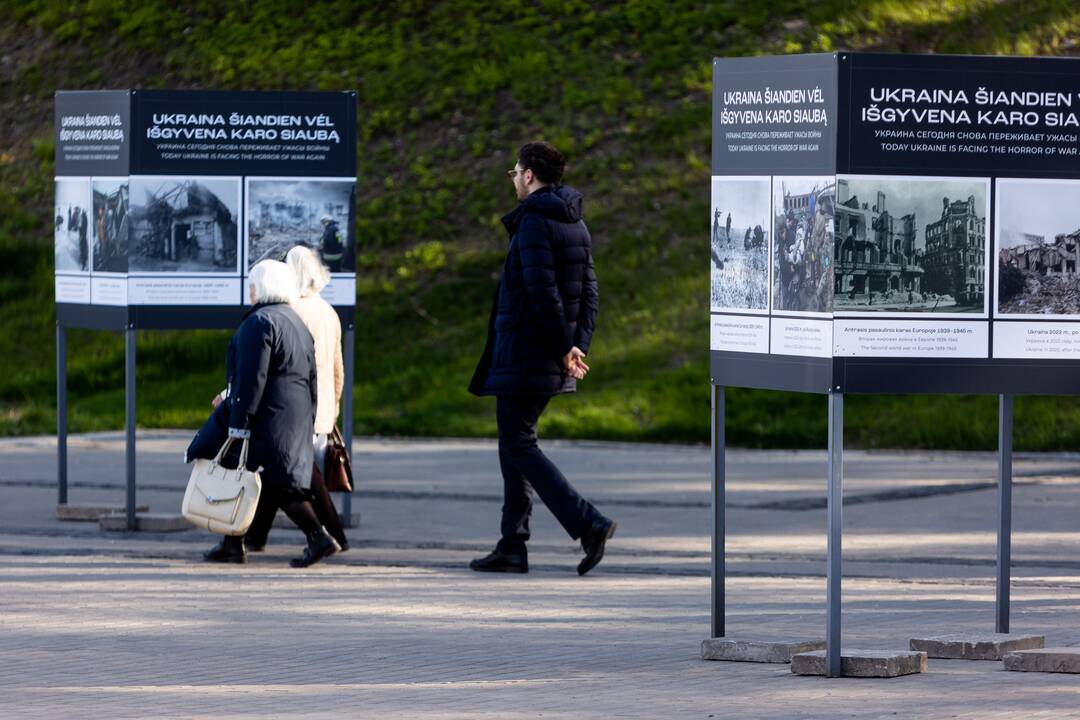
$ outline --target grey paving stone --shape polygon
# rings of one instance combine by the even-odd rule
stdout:
[[[1057,647],[1020,651],[1009,653],[1004,656],[1004,665],[1006,670],[1025,672],[1060,673],[1080,674],[1080,647]]]
[[[806,641],[764,641],[738,640],[726,638],[711,638],[703,641],[701,647],[701,660],[771,663],[790,663],[794,654],[824,649],[826,644],[824,640]]]
[[[850,649],[841,651],[841,675],[845,677],[880,678],[893,678],[911,674],[926,672],[928,664],[926,652],[902,651],[882,651]],[[823,676],[827,674],[826,651],[825,650],[797,654],[792,657],[791,670],[793,674]]]
[[[1045,635],[1020,635],[1008,633],[954,633],[925,638],[914,638],[909,641],[909,650],[926,652],[929,658],[1000,661],[1007,652],[1041,648],[1045,647]]]
[[[180,532],[194,530],[193,526],[181,514],[141,512],[136,514],[136,530],[143,532]],[[100,520],[100,529],[104,531],[127,531],[126,513],[116,513],[102,516]]]
[[[56,518],[63,521],[76,522],[99,522],[102,516],[117,513],[124,513],[126,510],[124,505],[67,504],[56,504]],[[144,513],[149,511],[149,505],[138,505],[135,511]]]

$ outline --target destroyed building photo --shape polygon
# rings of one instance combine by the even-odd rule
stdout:
[[[131,272],[174,273],[239,273],[237,234],[240,184],[237,178],[192,178],[132,177],[131,182],[131,217],[133,229],[130,262]]]
[[[834,248],[836,185],[833,177],[809,177],[794,176],[773,178],[774,239],[773,266],[773,311],[828,313],[832,310],[833,292],[832,253]]]
[[[996,241],[998,263],[997,276],[997,312],[1002,314],[1053,317],[1075,316],[1080,314],[1080,205],[1077,201],[1080,190],[1080,183],[1072,181],[1022,180],[1011,179],[997,181],[997,218]]]
[[[350,180],[323,180],[250,178],[247,182],[245,216],[247,264],[248,268],[265,258],[279,258],[297,244],[317,249],[331,272],[352,272],[355,268],[355,182]]]
[[[955,180],[904,178],[849,177],[837,180],[834,286],[834,310],[846,312],[949,313],[985,312],[986,243],[986,183],[983,179]]]
[[[733,309],[766,311],[768,307],[768,277],[770,178],[725,178],[713,177],[712,181],[711,226],[711,306],[713,310]]]
[[[90,220],[93,240],[92,247],[92,264],[94,272],[103,272],[126,273],[128,269],[128,249],[130,237],[129,206],[129,188],[127,179],[103,178],[94,178],[92,182],[92,216]]]

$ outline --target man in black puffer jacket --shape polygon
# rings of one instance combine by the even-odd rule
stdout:
[[[502,219],[511,239],[491,314],[486,348],[469,387],[475,395],[496,395],[500,464],[504,482],[501,539],[492,553],[469,564],[476,571],[525,573],[528,569],[526,543],[530,535],[531,493],[534,489],[571,537],[580,540],[586,555],[577,568],[582,576],[602,559],[606,541],[614,534],[615,524],[579,495],[553,463],[537,447],[537,423],[551,396],[576,391],[576,383],[590,370],[584,361],[593,333],[598,306],[597,283],[592,260],[590,235],[582,219],[582,194],[560,184],[565,166],[565,158],[549,143],[535,142],[522,146],[511,174],[520,205]]]

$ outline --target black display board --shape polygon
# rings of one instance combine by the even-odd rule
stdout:
[[[714,384],[815,392],[1080,394],[1080,59],[881,55],[840,53],[714,60],[710,283],[712,374]]]
[[[322,293],[350,328],[355,314],[356,93],[244,92],[127,90],[123,91],[61,91],[56,93],[56,185],[54,226],[57,317],[62,326],[111,329],[134,328],[234,328],[247,307],[246,276],[260,259],[280,257],[298,243],[319,249],[331,270],[332,281]]]

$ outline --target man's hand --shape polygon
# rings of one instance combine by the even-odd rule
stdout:
[[[562,362],[568,374],[578,380],[582,380],[591,368],[584,362],[585,354],[577,347],[575,346],[563,357]]]

